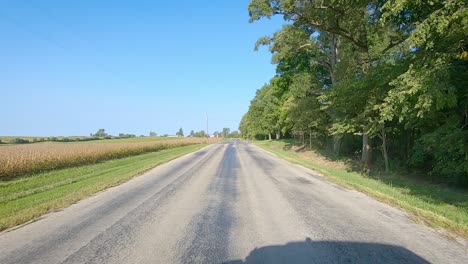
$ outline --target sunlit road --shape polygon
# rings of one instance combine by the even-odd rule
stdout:
[[[254,263],[468,263],[468,252],[466,248],[438,234],[430,228],[413,223],[404,212],[376,201],[358,192],[344,189],[326,181],[309,170],[289,163],[252,145],[238,141],[212,145],[161,166],[120,186],[107,190],[58,212],[50,214],[37,221],[12,231],[0,233],[0,263]]]

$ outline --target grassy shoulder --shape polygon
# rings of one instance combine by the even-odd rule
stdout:
[[[0,182],[0,231],[26,222],[47,213],[67,206],[77,201],[107,188],[118,185],[144,172],[161,164],[206,146],[206,144],[198,144],[162,150],[159,151],[121,159],[117,159],[91,165],[68,168],[16,179],[11,181]]]
[[[394,174],[381,175],[377,177],[368,177],[351,170],[349,167],[341,165],[333,166],[333,163],[339,164],[338,162],[328,161],[311,151],[299,152],[291,150],[287,141],[257,141],[253,142],[260,147],[294,163],[301,165],[319,172],[325,177],[333,182],[350,189],[355,189],[371,196],[378,200],[401,208],[410,213],[416,221],[425,223],[433,227],[450,231],[465,238],[468,237],[468,191],[457,189],[409,179],[400,175]]]

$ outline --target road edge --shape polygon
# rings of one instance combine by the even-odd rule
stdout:
[[[357,191],[370,197],[371,198],[401,210],[408,214],[409,218],[416,223],[421,224],[432,229],[437,233],[452,240],[453,240],[468,249],[468,231],[454,228],[450,226],[445,227],[431,221],[432,217],[427,215],[433,213],[411,205],[402,202],[394,198],[379,192],[370,190],[368,188],[354,184],[351,184],[340,178],[313,166],[313,164],[309,161],[291,158],[281,153],[262,145],[257,144],[257,141],[249,144],[251,144],[279,158],[312,171],[317,175],[330,182],[338,185],[344,188]],[[435,217],[443,217],[438,215]]]
[[[50,206],[52,207],[39,213],[21,218],[14,224],[5,224],[5,226],[0,226],[0,235],[20,228],[40,220],[44,218],[53,213],[61,211],[70,206],[84,200],[97,195],[106,191],[110,189],[121,185],[127,183],[132,180],[147,173],[156,168],[164,164],[168,163],[184,156],[189,155],[196,152],[208,147],[214,143],[208,144],[204,143],[200,144],[171,148],[174,150],[181,148],[198,146],[198,148],[182,153],[178,153],[164,160],[160,161],[155,161],[155,163],[149,167],[143,170],[136,172],[122,180],[121,180],[92,192],[83,194],[69,201],[65,201],[63,205],[57,206]],[[134,158],[140,155],[136,155],[128,158]],[[93,166],[94,164],[90,165],[82,165],[85,166]],[[112,161],[106,161],[103,163]],[[70,168],[66,168],[65,170]]]

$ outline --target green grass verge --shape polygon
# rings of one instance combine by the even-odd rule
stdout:
[[[441,228],[455,233],[464,237],[468,237],[468,193],[467,191],[429,183],[415,181],[407,178],[402,175],[385,175],[381,179],[364,176],[349,169],[336,168],[313,162],[307,159],[302,155],[292,150],[288,150],[286,141],[258,141],[254,143],[260,147],[277,155],[287,160],[319,172],[325,177],[333,182],[350,189],[355,189],[371,196],[380,201],[396,206],[405,210],[411,214],[416,221],[424,223],[436,228]]]
[[[67,206],[77,201],[107,188],[118,185],[152,168],[188,153],[195,151],[207,145],[205,144],[199,144],[173,148],[121,159],[112,160],[96,164],[63,169],[21,178],[5,182],[0,182],[0,231],[16,225],[21,224],[47,213]]]

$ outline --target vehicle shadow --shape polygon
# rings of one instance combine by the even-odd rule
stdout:
[[[254,249],[250,253],[244,260],[237,259],[223,262],[223,264],[282,263],[294,264],[317,263],[429,263],[428,261],[408,250],[402,247],[393,245],[373,243],[338,241],[312,241],[309,237],[304,241],[290,242],[284,245],[272,245]]]

